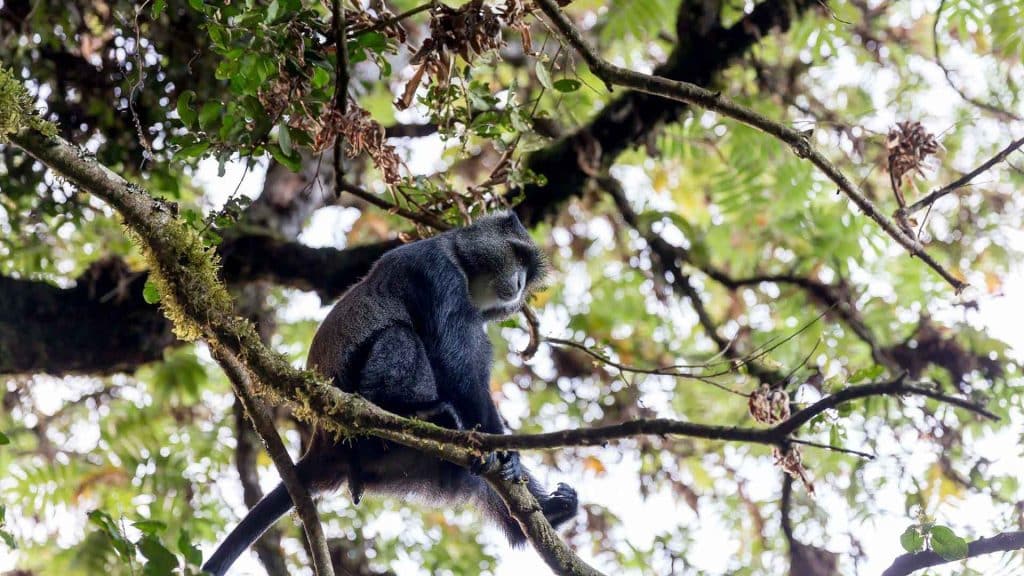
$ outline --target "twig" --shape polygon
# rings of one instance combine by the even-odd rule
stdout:
[[[904,209],[900,209],[897,213],[903,216],[908,216],[924,208],[929,207],[940,198],[968,185],[972,180],[997,164],[1004,161],[1009,155],[1024,145],[1024,137],[1012,142],[992,157],[974,169],[939,189],[933,191]]]
[[[964,91],[953,79],[951,70],[946,66],[941,57],[938,38],[938,30],[942,13],[946,4],[946,0],[941,0],[936,12],[932,28],[932,40],[935,63],[942,71],[949,86],[965,101],[1003,120],[1019,121],[1024,120],[1021,116],[1003,108],[994,105],[969,96]]]
[[[1003,551],[1012,551],[1024,549],[1024,531],[1015,531],[1002,533],[992,537],[979,539],[968,544],[967,558]],[[958,560],[946,560],[934,551],[921,552],[904,554],[895,559],[892,565],[882,573],[882,576],[906,576],[916,571],[927,567],[936,566]]]
[[[350,194],[387,211],[423,225],[442,231],[448,230],[452,227],[430,213],[413,211],[387,201],[372,193],[360,187],[345,181],[337,180],[336,184],[339,190]]]
[[[535,0],[537,4],[553,23],[559,34],[581,54],[593,73],[604,81],[609,90],[614,85],[621,85],[638,91],[695,105],[717,112],[769,134],[789,145],[797,157],[807,159],[819,169],[870,218],[912,255],[918,257],[949,283],[959,294],[967,284],[952,274],[927,253],[916,239],[908,235],[895,223],[887,217],[834,165],[810,143],[809,133],[799,131],[768,118],[721,95],[693,84],[640,73],[614,65],[600,57],[586,42],[579,31],[560,10],[554,0]]]
[[[654,375],[697,380],[711,385],[724,391],[743,397],[749,397],[749,394],[734,390],[711,379],[716,376],[720,376],[734,372],[735,363],[730,361],[717,363],[726,364],[726,368],[716,373],[704,375],[681,371],[683,369],[710,368],[716,364],[698,365],[691,365],[679,364],[646,368],[628,365],[617,362],[583,344],[573,341],[559,338],[543,337],[542,340],[550,344],[578,349],[597,361],[620,371],[638,374]]]
[[[214,357],[224,370],[252,423],[254,428],[263,441],[268,454],[276,467],[299,516],[310,549],[316,576],[334,576],[333,566],[323,529],[314,503],[309,493],[299,478],[293,462],[279,435],[269,414],[254,396],[253,389],[247,370],[236,357],[221,349],[214,349],[213,353]]]
[[[524,317],[527,323],[530,340],[526,348],[519,354],[523,359],[528,361],[537,353],[541,339],[539,332],[539,322],[536,314],[530,306],[524,304],[522,311]]]
[[[775,427],[779,432],[792,433],[819,414],[838,405],[852,400],[871,396],[908,394],[928,397],[944,403],[954,405],[994,421],[998,421],[999,417],[981,406],[964,399],[943,394],[935,390],[904,382],[906,374],[901,374],[891,381],[848,387],[826,397],[796,413],[786,421]]]
[[[870,453],[833,445],[820,443],[803,439],[789,438],[791,443],[837,452],[857,456],[867,460],[871,460],[875,459],[875,455]]]
[[[435,1],[430,1],[405,11],[389,18],[384,19],[367,28],[357,31],[356,35],[367,33],[380,30],[420,13],[431,9],[435,5]]]

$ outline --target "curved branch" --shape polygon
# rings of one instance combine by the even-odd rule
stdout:
[[[919,242],[904,232],[878,209],[840,170],[810,143],[809,134],[772,120],[721,95],[693,84],[640,73],[614,65],[600,57],[589,45],[572,22],[563,14],[554,0],[537,0],[537,5],[553,23],[560,36],[581,54],[593,73],[603,80],[609,88],[614,85],[625,86],[638,91],[695,105],[721,114],[758,129],[788,145],[797,157],[807,159],[818,168],[852,201],[870,218],[912,255],[918,257],[944,279],[959,293],[967,285],[964,281],[954,276],[925,251]]]
[[[533,184],[510,190],[506,198],[524,197],[515,208],[523,222],[529,226],[538,223],[571,198],[582,194],[591,174],[580,162],[581,153],[585,152],[589,166],[608,166],[624,151],[643,143],[664,124],[677,121],[689,107],[683,102],[654,97],[641,91],[628,91],[608,104],[588,123],[573,133],[527,156],[526,165],[532,171],[545,177],[547,185]],[[664,63],[654,70],[656,75],[708,86],[734,61],[759,43],[773,30],[786,31],[800,14],[820,4],[820,0],[764,0],[728,28],[722,28],[717,20],[718,2],[685,1],[680,3],[676,24],[676,45]]]
[[[225,371],[255,430],[263,441],[267,452],[279,473],[301,522],[311,553],[316,576],[335,576],[328,546],[314,501],[299,478],[293,462],[276,429],[272,418],[266,409],[253,395],[253,387],[245,367],[233,356],[222,349],[218,349],[212,354]]]
[[[979,539],[968,544],[968,558],[999,552],[1014,551],[1024,549],[1024,530],[1004,533],[988,538]],[[924,551],[915,553],[909,553],[896,558],[892,565],[882,573],[882,576],[906,576],[918,570],[960,560],[946,560],[933,551]]]
[[[974,178],[1006,159],[1012,153],[1024,145],[1024,137],[1012,142],[987,161],[943,187],[933,191],[907,207],[899,210],[897,213],[905,217],[931,205],[940,198],[968,185]]]

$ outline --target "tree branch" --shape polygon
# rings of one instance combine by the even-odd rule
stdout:
[[[346,37],[347,33],[346,13],[343,0],[332,0],[332,26],[335,44],[335,76],[334,111],[340,118],[344,118],[347,110],[349,75],[348,69],[349,63]],[[335,197],[341,197],[341,184],[344,180],[345,175],[344,164],[344,137],[341,131],[336,131],[333,153],[333,160],[335,172]]]
[[[924,197],[910,205],[897,211],[897,214],[905,217],[917,212],[931,205],[940,198],[968,185],[974,178],[1006,159],[1012,153],[1024,145],[1024,137],[1012,142],[987,161],[943,187],[933,191]]]
[[[588,165],[607,167],[624,151],[644,142],[663,125],[678,120],[688,107],[685,103],[652,96],[641,91],[627,91],[605,106],[590,122],[573,133],[528,156],[525,163],[530,170],[547,178],[546,186],[533,184],[509,191],[507,198],[524,197],[516,210],[523,222],[529,226],[539,223],[570,198],[581,195],[591,175],[580,163],[581,153],[585,151]],[[807,10],[820,5],[820,0],[765,0],[728,28],[722,28],[716,18],[710,18],[704,7],[710,4],[701,0],[681,1],[677,19],[677,43],[664,63],[654,70],[655,75],[707,86],[736,59],[756,45],[773,30],[786,31],[796,17]]]
[[[614,85],[624,86],[646,93],[696,105],[734,119],[771,135],[789,146],[797,157],[807,159],[818,168],[852,201],[870,218],[912,255],[918,257],[949,283],[958,294],[967,284],[954,276],[925,251],[917,240],[909,236],[887,217],[833,164],[810,143],[809,135],[772,120],[721,95],[693,84],[640,73],[614,65],[600,57],[587,43],[578,30],[561,11],[554,0],[537,0],[537,4],[553,24],[561,37],[579,52],[593,72],[606,83],[609,89]]]
[[[351,194],[391,213],[396,214],[411,221],[428,226],[436,230],[441,231],[451,229],[450,225],[440,220],[430,213],[415,211],[410,210],[387,201],[374,194],[355,185],[344,181],[338,181],[337,185],[341,191],[347,192]]]
[[[242,489],[244,502],[249,509],[255,506],[263,496],[259,483],[257,464],[258,449],[255,442],[258,436],[253,430],[240,398],[236,397],[236,401],[233,407],[236,433],[235,463]],[[280,544],[281,530],[272,525],[254,545],[254,549],[269,576],[288,576],[289,572],[283,556]]]
[[[63,289],[42,281],[0,277],[0,357],[0,374],[43,373],[58,375],[130,372],[147,363],[162,360],[165,349],[182,344],[173,334],[171,324],[156,306],[144,302],[142,291],[150,275],[131,271],[123,261],[110,256],[97,261],[76,280],[74,287]],[[380,255],[402,244],[398,239],[340,250],[333,248],[314,248],[268,235],[249,235],[227,239],[216,248],[221,260],[220,276],[232,285],[267,280],[278,285],[316,292],[324,303],[337,298],[350,286],[364,276]],[[75,322],[67,323],[66,318],[75,318]]]
[[[1004,533],[988,538],[983,538],[969,543],[967,558],[970,558],[1002,551],[1012,551],[1024,549],[1024,530]],[[892,565],[882,573],[882,576],[906,576],[920,569],[945,564],[953,561],[944,559],[932,550],[914,553],[909,553],[896,558]]]
[[[166,203],[150,196],[59,137],[49,138],[32,129],[23,129],[9,138],[16,145],[75,184],[103,199],[120,213],[131,235],[137,240],[157,274],[155,278],[165,312],[173,320],[180,336],[205,339],[214,353],[231,356],[243,364],[261,392],[278,401],[288,401],[298,417],[317,422],[326,430],[346,436],[370,434],[420,450],[428,454],[468,468],[479,459],[479,452],[467,447],[472,435],[393,415],[354,395],[340,391],[311,372],[294,369],[284,357],[267,349],[250,323],[236,316],[230,296],[217,276],[215,260],[196,233],[180,222]],[[560,540],[539,509],[539,504],[524,485],[501,478],[498,470],[486,477],[550,567],[561,574],[598,574]],[[446,442],[433,441],[429,435],[445,436]]]
[[[253,395],[253,387],[245,367],[233,356],[222,349],[216,349],[213,355],[225,371],[255,430],[263,441],[267,452],[279,473],[299,517],[308,543],[317,576],[334,576],[333,566],[327,543],[314,501],[299,478],[293,462],[274,425],[272,417]]]

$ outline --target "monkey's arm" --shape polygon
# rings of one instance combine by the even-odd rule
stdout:
[[[441,402],[431,366],[424,347],[419,338],[408,326],[394,325],[378,332],[368,350],[356,389],[358,393],[378,406],[400,415],[424,417],[445,412],[444,408],[438,406]]]

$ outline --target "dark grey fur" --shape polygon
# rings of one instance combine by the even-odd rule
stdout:
[[[544,277],[544,263],[541,255],[514,213],[501,213],[480,219],[472,225],[397,248],[382,257],[363,280],[351,288],[334,307],[313,338],[307,366],[332,379],[340,389],[356,393],[397,414],[420,417],[449,428],[505,433],[504,423],[490,395],[491,346],[484,330],[484,322],[509,316],[520,309],[526,296]],[[513,547],[523,544],[525,536],[503,502],[478,475],[454,465],[425,456],[409,448],[372,438],[337,442],[328,434],[318,430],[308,450],[296,465],[301,479],[314,493],[335,490],[347,481],[356,503],[364,489],[401,496],[415,495],[449,507],[473,499],[490,519],[502,527]],[[203,570],[222,576],[237,557],[293,505],[283,486],[279,486],[254,507],[205,565]],[[572,518],[578,509],[575,490],[562,483],[550,494],[520,465],[517,452],[494,455],[481,469],[499,465],[504,476],[525,479],[550,522],[556,526]]]

